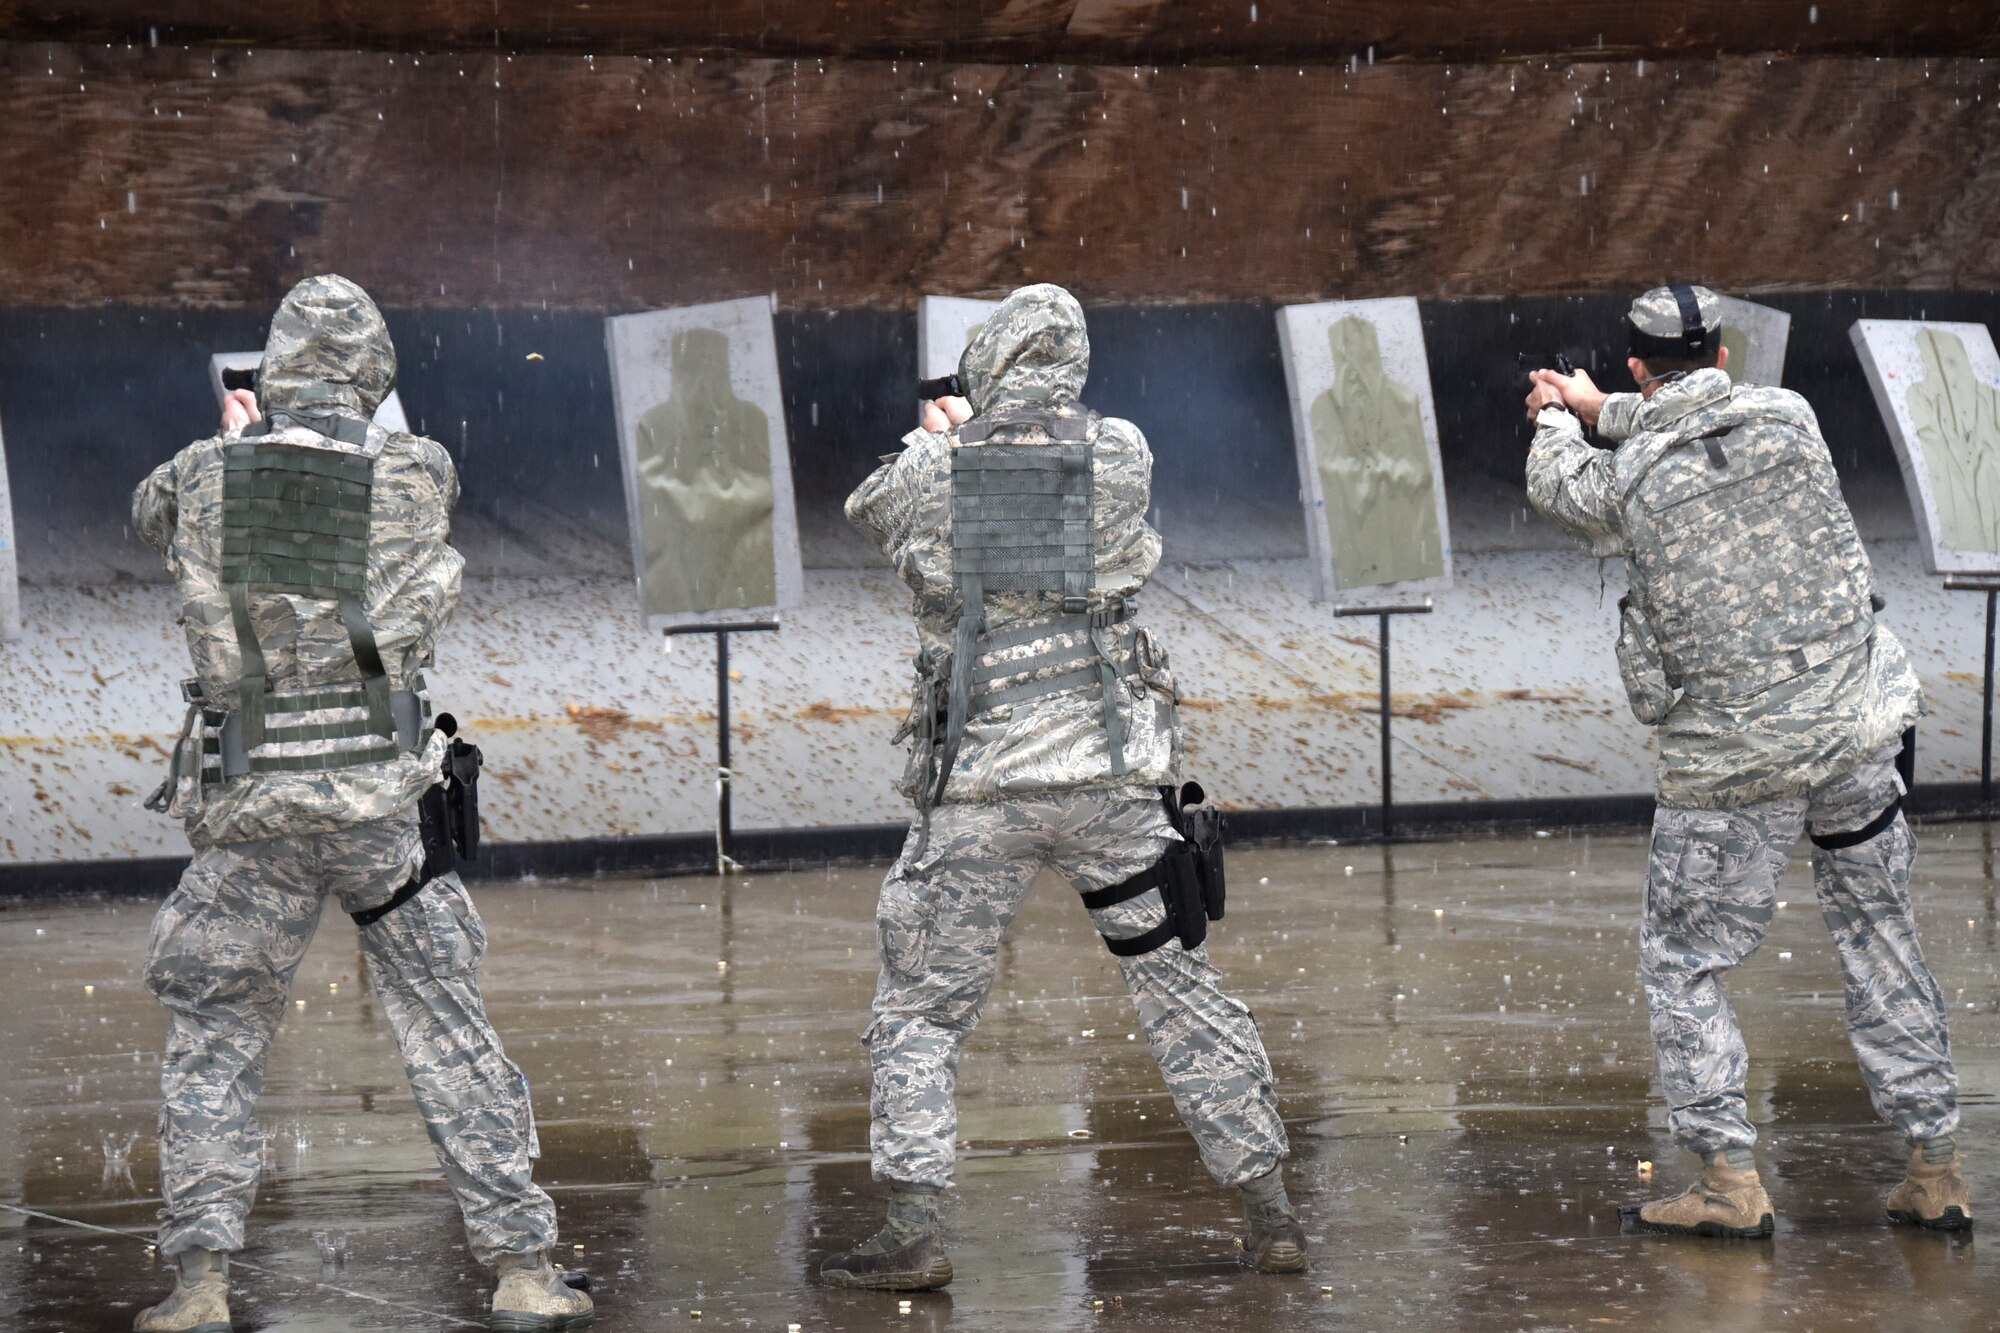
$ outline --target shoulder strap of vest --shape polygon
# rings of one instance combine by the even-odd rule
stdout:
[[[278,409],[241,430],[242,438],[256,438],[269,435],[278,421],[303,427],[326,438],[363,448],[370,443],[370,423],[338,412],[313,412],[296,409]]]
[[[1032,407],[1011,407],[973,418],[959,426],[955,433],[960,443],[973,444],[984,442],[996,432],[1013,426],[1038,426],[1045,430],[1053,440],[1063,443],[1082,443],[1088,439],[1091,422],[1096,414],[1078,404],[1079,410],[1073,414],[1065,415],[1048,408]]]
[[[1722,442],[1743,427],[1764,422],[1772,422],[1796,429],[1802,429],[1794,419],[1780,414],[1768,413],[1743,417],[1697,435],[1668,438],[1650,448],[1650,455],[1624,483],[1620,499],[1629,499],[1651,473],[1670,456],[1683,449],[1698,444],[1704,445],[1710,464],[1720,469],[1727,466],[1728,458]]]

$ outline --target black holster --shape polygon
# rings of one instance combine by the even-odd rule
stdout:
[[[409,901],[432,881],[456,868],[460,861],[476,859],[479,841],[477,783],[484,756],[479,749],[455,737],[449,741],[440,781],[427,789],[418,800],[419,827],[424,853],[423,866],[385,904],[350,915],[358,926],[367,927]]]
[[[1177,938],[1184,950],[1193,950],[1205,942],[1209,921],[1223,919],[1226,899],[1223,840],[1226,820],[1221,810],[1202,805],[1206,794],[1198,784],[1190,781],[1177,790],[1170,786],[1160,788],[1169,820],[1182,839],[1157,863],[1122,883],[1082,894],[1083,905],[1093,911],[1121,903],[1158,888],[1167,914],[1163,924],[1134,938],[1103,937],[1113,955],[1127,957],[1147,954]]]

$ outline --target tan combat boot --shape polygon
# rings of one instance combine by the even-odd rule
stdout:
[[[1914,1145],[1906,1179],[1893,1190],[1887,1199],[1887,1215],[1894,1221],[1940,1231],[1970,1230],[1975,1225],[1967,1188],[1960,1172],[1960,1157],[1954,1142],[1942,1146],[1931,1146],[1931,1155],[1945,1157],[1942,1161],[1933,1162],[1926,1159],[1926,1144]]]
[[[1678,1195],[1644,1204],[1637,1215],[1639,1229],[1661,1233],[1724,1238],[1761,1238],[1773,1235],[1774,1219],[1770,1198],[1762,1186],[1753,1163],[1740,1167],[1731,1164],[1721,1152],[1707,1156],[1702,1174],[1696,1183]]]
[[[141,1312],[134,1321],[134,1333],[232,1333],[228,1303],[227,1254],[195,1248],[176,1257],[177,1274],[174,1289],[165,1300]]]
[[[501,1255],[496,1264],[499,1280],[492,1302],[490,1328],[517,1333],[528,1333],[584,1327],[594,1319],[593,1301],[587,1294],[566,1285],[546,1250]]]

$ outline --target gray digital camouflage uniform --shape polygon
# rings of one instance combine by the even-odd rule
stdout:
[[[387,760],[319,772],[257,773],[204,783],[197,764],[177,767],[171,810],[184,818],[196,856],[155,921],[145,979],[171,1013],[161,1112],[162,1254],[241,1248],[259,1169],[255,1108],[267,1047],[284,1011],[291,982],[330,897],[349,913],[384,904],[422,865],[414,802],[438,777],[445,739]],[[390,1020],[432,1142],[463,1212],[473,1252],[482,1262],[554,1244],[553,1205],[529,1177],[537,1151],[526,1083],[486,1019],[476,982],[485,931],[457,875],[446,875],[360,932],[371,981]],[[363,604],[392,686],[411,689],[458,597],[462,560],[447,542],[458,479],[440,446],[417,436],[377,432]],[[194,443],[147,478],[134,495],[134,527],[164,557],[178,585],[195,669],[208,699],[233,699],[242,668],[222,567],[223,472],[229,436]],[[368,420],[394,382],[395,356],[379,312],[359,288],[335,276],[301,282],[276,313],[260,374],[259,397],[266,416],[290,407]],[[263,592],[249,605],[273,694],[351,687],[359,678],[348,632],[331,601]],[[302,427],[281,425],[269,438],[332,449],[344,447]]]
[[[873,1066],[871,1145],[875,1178],[904,1185],[945,1187],[954,1171],[956,1065],[993,981],[1000,943],[1038,869],[1047,865],[1081,892],[1123,881],[1154,864],[1176,839],[1155,789],[1174,780],[1180,759],[1175,687],[1165,655],[1149,631],[1128,624],[1141,670],[1121,680],[1117,700],[1129,772],[1113,773],[1100,694],[1091,687],[993,707],[972,715],[926,839],[917,828],[883,884],[878,912],[882,966],[866,1043]],[[1250,1011],[1224,993],[1204,947],[1190,952],[1174,944],[1119,961],[1149,1044],[1210,1173],[1232,1186],[1273,1172],[1288,1152],[1269,1063]],[[950,652],[957,614],[951,538],[952,450],[954,436],[917,430],[905,437],[905,449],[868,478],[847,501],[848,518],[887,555],[913,592],[921,658]],[[976,413],[1028,404],[1077,414],[1090,350],[1081,309],[1063,289],[1042,285],[1017,290],[983,326],[962,357],[960,375]],[[1114,597],[1134,597],[1158,564],[1161,540],[1146,522],[1152,457],[1142,435],[1129,421],[1095,417],[1092,500],[1096,570],[1093,608]],[[1134,937],[1166,919],[1158,892],[1094,913],[1101,934]],[[1050,614],[1051,596],[999,592],[985,597],[988,626],[997,631]],[[1052,641],[1038,640],[980,658],[982,668],[1047,652]],[[919,741],[904,788],[914,794],[927,764]]]
[[[1597,428],[1616,450],[1593,449],[1570,413],[1543,410],[1526,471],[1530,501],[1576,539],[1625,553],[1632,587],[1619,654],[1636,713],[1658,727],[1658,799],[1641,938],[1642,970],[1672,1129],[1680,1143],[1697,1153],[1749,1146],[1756,1138],[1745,1111],[1746,1052],[1720,978],[1756,950],[1769,924],[1777,881],[1802,830],[1828,841],[1868,827],[1903,794],[1893,763],[1899,738],[1921,712],[1920,686],[1899,640],[1873,617],[1873,580],[1812,411],[1799,396],[1774,387],[1731,386],[1725,371],[1706,368],[1667,384],[1652,395],[1611,394]],[[1817,891],[1846,976],[1848,1029],[1877,1110],[1915,1141],[1951,1134],[1959,1118],[1941,994],[1919,951],[1908,891],[1915,842],[1900,813],[1876,836],[1847,848],[1814,848]],[[1647,300],[1664,333],[1678,327],[1677,307],[1655,291]]]

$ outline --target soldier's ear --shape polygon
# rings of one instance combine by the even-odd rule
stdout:
[[[1648,376],[1648,372],[1644,361],[1637,357],[1628,357],[1628,369],[1635,383],[1643,385]]]
[[[1717,349],[1716,368],[1726,370],[1730,359],[1730,350],[1725,344]]]

